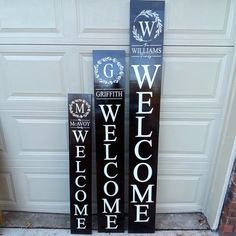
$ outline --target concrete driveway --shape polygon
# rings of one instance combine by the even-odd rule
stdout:
[[[0,235],[9,236],[66,236],[71,235],[70,230],[56,229],[58,230],[50,229],[22,229],[4,228],[0,228]],[[106,235],[119,236],[123,235],[140,236],[154,236],[152,235],[159,236],[218,236],[218,233],[212,232],[208,230],[203,230],[199,231],[191,230],[193,231],[187,230],[189,231],[158,231],[154,234],[128,234],[127,232],[123,234],[122,233],[112,234],[99,233],[96,231],[93,232],[93,235],[97,235],[99,236]]]

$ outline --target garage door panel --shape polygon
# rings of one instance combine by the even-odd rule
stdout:
[[[19,131],[20,138],[22,146],[22,151],[25,152],[29,151],[40,152],[47,151],[60,152],[64,152],[68,151],[67,138],[67,120],[55,118],[45,117],[41,117],[37,118],[33,117],[32,118],[28,117],[17,117],[16,120]]]
[[[11,107],[15,108],[34,109],[55,109],[64,110],[66,105],[67,97],[67,92],[80,92],[93,93],[92,50],[97,49],[123,49],[128,50],[128,47],[104,47],[100,46],[76,47],[71,48],[67,46],[57,47],[48,47],[43,46],[35,47],[20,47],[21,49],[15,50],[10,47],[2,47],[2,56],[0,59],[4,66],[0,71],[0,81],[4,86],[0,87],[0,101],[2,107],[7,109]],[[227,82],[229,79],[229,69],[231,64],[233,49],[225,47],[221,48],[185,47],[170,47],[164,49],[163,81],[162,84],[162,109],[176,107],[197,108],[195,107],[206,108],[211,107],[220,108],[222,106],[226,92]]]
[[[198,1],[190,0],[182,0],[178,1],[168,0],[166,2],[166,8],[169,17],[166,18],[166,25],[168,36],[173,34],[173,38],[178,34],[184,38],[188,38],[192,40],[201,38],[204,39],[222,38],[227,39],[230,37],[233,30],[234,12],[235,2],[231,0],[216,1],[212,0],[206,1],[202,0]]]
[[[37,163],[37,167],[19,167],[16,169],[12,168],[15,173],[15,178],[21,181],[21,183],[16,190],[17,199],[21,208],[20,209],[37,211],[67,213],[69,212],[69,185],[68,168],[57,168],[57,163],[55,162],[54,166],[45,168],[43,161],[41,165]],[[206,174],[200,170],[190,173],[188,168],[179,170],[169,169],[163,170],[158,176],[158,185],[159,187],[157,197],[158,204],[157,205],[157,212],[167,212],[184,211],[191,209],[192,211],[200,209],[202,192]],[[93,183],[93,211],[96,212],[96,187]],[[93,182],[95,184],[95,175],[93,175]],[[174,188],[178,185],[178,189]]]
[[[69,213],[69,183],[68,168],[63,167],[63,168],[50,167],[45,168],[45,163],[44,165],[42,161],[41,165],[39,164],[34,168],[30,167],[12,168],[14,172],[14,180],[19,183],[16,189],[16,194],[18,203],[17,210],[33,211],[40,212],[46,212]]]
[[[84,1],[76,0],[76,12],[78,29],[78,39],[83,43],[87,42],[91,43],[95,42],[100,44],[103,40],[110,41],[108,44],[111,44],[111,42],[119,42],[128,45],[128,38],[129,14],[129,10],[130,0],[125,0],[121,1],[117,0],[111,1],[107,0],[97,1]],[[107,6],[102,8],[101,9],[100,5]],[[112,10],[114,9],[120,9],[118,10]],[[99,11],[96,10],[99,9]]]
[[[214,31],[220,31],[218,32],[224,31],[225,24],[228,20],[228,14],[231,0],[221,1],[207,1],[201,0],[197,2],[193,0],[181,0],[176,3],[172,0],[168,0],[167,2],[169,13],[169,18],[167,22],[168,28],[174,30],[180,28],[181,25],[181,30],[199,30],[203,32],[211,30]],[[213,2],[214,4],[214,9],[211,9]],[[201,17],[199,17],[199,12],[201,12]],[[209,9],[212,11],[209,13]],[[211,17],[208,15],[211,14]]]
[[[180,45],[187,44],[191,45],[202,44],[221,44],[227,42],[232,45],[235,29],[233,26],[235,2],[230,0],[218,1],[206,1],[182,0],[178,1],[168,0],[166,2],[165,25],[165,37],[164,41],[165,45]],[[119,1],[117,0],[112,2],[108,0],[96,1],[76,0],[76,7],[79,32],[78,37],[82,43],[101,44],[128,44],[129,20],[129,0]],[[106,6],[106,8],[100,8],[101,5]],[[93,16],[88,19],[88,15]],[[198,15],[201,11],[201,17]],[[112,9],[110,11],[106,9]],[[113,9],[118,9],[114,11]]]
[[[216,146],[217,140],[216,138],[220,123],[221,112],[212,112],[207,113],[198,111],[197,113],[193,112],[161,112],[160,117],[159,149],[159,159],[164,161],[171,161],[177,165],[187,162],[193,162],[204,163],[204,165],[212,161],[216,150],[213,148],[211,148]]]
[[[45,97],[59,97],[64,96],[65,92],[65,86],[66,82],[65,80],[64,57],[64,53],[37,52],[33,52],[29,53],[27,52],[19,53],[15,53],[3,54],[4,75],[1,80],[1,82],[6,84],[5,88],[8,96],[4,99],[11,100],[21,100],[38,99],[42,99]]]
[[[29,159],[46,158],[63,158],[67,157],[68,153],[68,142],[67,119],[65,116],[61,117],[59,116],[41,115],[29,114],[25,115],[17,113],[18,114],[8,114],[6,113],[2,120],[5,141],[6,143],[6,148],[10,158],[24,158]]]
[[[66,47],[40,46],[15,46],[11,47],[7,46],[1,46],[0,51],[0,62],[2,66],[0,69],[0,82],[3,86],[0,86],[0,105],[1,109],[20,109],[39,110],[43,109],[50,110],[54,109],[59,110],[64,110],[67,105],[67,93],[82,90],[81,86],[82,82],[79,76],[78,60],[78,56],[75,48]]]
[[[169,47],[164,50],[163,67],[162,101],[163,107],[221,107],[224,101],[222,97],[225,93],[227,83],[225,83],[229,78],[229,74],[233,52],[232,48],[222,48],[182,47]]]
[[[87,52],[78,52],[79,59],[80,77],[84,79],[82,79],[83,83],[83,91],[86,93],[93,93],[94,89],[94,84],[93,71],[92,52],[89,48]]]
[[[42,114],[39,112],[4,112],[5,116],[2,116],[2,124],[4,132],[5,143],[6,143],[8,152],[11,153],[13,158],[31,158],[35,159],[42,158],[50,158],[48,159],[60,158],[64,159],[67,158],[68,152],[68,128],[66,108],[65,106],[65,112],[57,113],[50,112]],[[160,135],[159,152],[163,159],[172,157],[176,160],[179,156],[186,159],[188,161],[203,161],[204,157],[209,162],[212,155],[210,146],[214,145],[213,138],[215,135],[219,114],[214,114],[212,115],[203,113],[201,114],[177,112],[161,112],[160,131]]]
[[[61,0],[45,0],[41,1],[33,0],[27,0],[23,1],[17,0],[10,1],[4,0],[0,0],[0,23],[1,27],[0,32],[0,37],[14,37],[12,38],[33,37],[39,38],[46,37],[62,37],[63,33],[63,29],[62,26],[63,24]]]
[[[159,176],[157,186],[158,184],[157,190],[158,188],[158,200],[159,204],[166,203],[178,203],[183,202],[183,199],[185,199],[185,203],[192,203],[196,202],[198,187],[200,181],[200,177],[198,176],[180,176],[172,175],[174,176],[168,175],[170,176]],[[176,190],[175,186],[179,186]]]
[[[166,31],[165,42],[167,43],[178,44],[178,38],[180,42],[182,37],[184,41],[187,38],[191,39],[187,43],[193,42],[193,38],[195,38],[195,42],[202,39],[214,39],[212,38],[220,39],[224,38],[228,39],[231,35],[233,14],[230,10],[234,5],[233,1],[217,1],[217,5],[212,1],[205,2],[201,1],[170,1],[166,1],[166,17],[165,21],[166,25]],[[107,39],[106,43],[117,42],[123,35],[121,43],[127,44],[128,40],[128,30],[129,24],[128,17],[129,1],[113,1],[112,4],[107,0],[96,2],[89,2],[76,0],[77,16],[79,24],[79,38],[83,39],[82,42],[86,41],[90,43],[100,43]],[[100,4],[108,6],[111,4],[111,8],[120,9],[120,11],[107,11],[107,8],[100,8]],[[211,9],[212,15],[218,17],[212,17],[210,22],[206,25],[206,18],[209,22],[209,6]],[[93,17],[86,21],[86,16],[93,13]],[[198,17],[200,11],[202,11],[202,17]],[[196,12],[195,9],[202,9]],[[196,21],[197,16],[198,18],[201,20]],[[98,13],[97,9],[101,9]],[[124,14],[120,14],[121,10]],[[175,43],[172,42],[176,39]],[[175,9],[181,9],[178,11]]]
[[[68,173],[62,174],[64,173],[58,173],[60,174],[54,173],[25,173],[25,176],[27,184],[26,188],[28,189],[28,198],[30,202],[68,202],[69,200],[69,186],[68,188],[69,178]],[[51,189],[51,191],[45,191],[40,187],[44,185],[44,189],[48,190]]]
[[[5,44],[12,43],[48,44],[53,43],[76,44],[119,45],[128,45],[129,41],[128,33],[129,31],[129,0],[115,0],[111,1],[107,0],[94,1],[80,0],[44,0],[40,1],[34,0],[26,0],[24,2],[17,0],[12,1],[0,0],[0,42]],[[165,26],[165,45],[233,45],[235,38],[235,34],[236,30],[234,26],[235,12],[235,1],[231,0],[211,0],[207,1],[181,0],[177,1],[169,0],[166,3]]]
[[[169,121],[161,121],[160,126],[160,149],[159,149],[161,153],[184,153],[197,154],[201,154],[207,152],[205,151],[209,130],[209,122],[199,121]]]
[[[222,81],[227,81],[229,77],[229,69],[231,65],[232,55],[233,51],[232,48],[207,48],[199,47],[201,48],[191,47],[169,47],[164,49],[164,54],[162,94],[161,103],[162,101],[162,108],[169,107],[217,107],[221,107],[223,103],[222,96],[225,92],[225,83]],[[93,93],[93,82],[92,61],[92,47],[86,47],[81,52],[79,48],[80,75],[83,79],[83,83],[84,91],[88,93]],[[128,53],[127,56],[127,62],[128,60]]]
[[[220,79],[220,73],[222,58],[217,55],[214,59],[214,55],[194,54],[193,51],[191,55],[181,54],[181,53],[177,56],[169,56],[165,57],[164,62],[164,77],[168,79],[164,80],[163,93],[162,93],[164,97],[178,97],[183,98],[187,97],[189,99],[197,98],[201,99],[208,98],[214,98],[216,93],[217,85]],[[206,77],[208,82],[206,84]]]
[[[14,187],[12,179],[11,173],[7,172],[1,172],[0,175],[0,205],[7,204],[14,204],[15,202],[15,198]]]
[[[202,167],[198,165],[187,163],[183,166],[179,166],[174,164],[174,162],[165,162],[160,161],[158,170],[157,191],[157,212],[181,212],[198,211],[202,211],[203,208],[205,185],[207,178],[208,173],[207,166]]]

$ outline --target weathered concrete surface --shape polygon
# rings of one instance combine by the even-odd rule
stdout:
[[[199,230],[205,230],[210,229],[205,216],[201,213],[176,213],[174,214],[157,214],[156,217],[156,229],[167,230],[171,230],[169,229],[176,230],[187,230],[189,229],[194,230],[192,229]]]
[[[3,212],[3,227],[10,228],[49,228],[58,229],[56,228],[63,229],[69,229],[70,227],[70,218],[68,214],[55,214],[39,213],[19,212]]]
[[[0,229],[0,235],[7,236],[66,236],[71,235],[69,230],[57,229],[58,230],[52,229],[17,229],[7,228],[4,228]],[[152,235],[161,236],[217,236],[218,234],[214,232],[208,231],[159,231],[153,234],[129,234],[126,232],[123,234],[112,234],[98,233],[95,231],[93,231],[93,235],[99,235],[99,236],[103,235],[122,236],[120,235],[140,236],[154,236]]]
[[[68,214],[52,214],[40,213],[18,212],[3,212],[4,223],[2,227],[9,228],[42,228],[65,229],[70,229],[70,218]],[[156,229],[161,230],[205,230],[209,229],[209,225],[207,223],[206,219],[203,214],[199,213],[185,213],[181,214],[157,214],[156,219]],[[93,229],[97,228],[96,224],[97,220],[95,215],[93,218]]]

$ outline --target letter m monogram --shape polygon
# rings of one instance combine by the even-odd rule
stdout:
[[[79,104],[76,104],[76,108],[75,111],[76,109],[75,113],[85,113],[84,110],[84,104],[81,104],[79,107]]]

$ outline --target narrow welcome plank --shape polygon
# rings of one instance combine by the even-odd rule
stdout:
[[[94,79],[95,108],[96,144],[97,178],[97,202],[98,224],[98,232],[124,232],[124,103],[125,71],[125,51],[93,51]]]
[[[131,0],[130,17],[130,134],[129,159],[129,232],[134,233],[153,233],[155,229],[156,190],[157,188],[157,168],[158,146],[160,102],[161,88],[162,60],[163,48],[163,41],[164,1],[143,1]]]
[[[69,129],[69,152],[70,174],[70,203],[71,225],[71,233],[76,234],[91,234],[92,230],[92,193],[91,170],[92,140],[91,129],[92,125],[91,102],[91,94],[68,94],[68,107]]]

